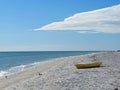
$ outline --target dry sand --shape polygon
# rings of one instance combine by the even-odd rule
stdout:
[[[120,88],[120,52],[102,52],[100,53],[95,53],[86,55],[74,56],[67,57],[63,58],[60,58],[56,60],[49,62],[42,63],[34,67],[28,69],[22,72],[12,75],[11,75],[6,78],[5,77],[1,78],[0,79],[0,90],[114,90],[115,88],[119,90]],[[76,69],[76,67],[74,65],[77,63],[86,63],[93,62],[95,61],[101,61],[103,62],[102,67],[95,68],[81,69]]]

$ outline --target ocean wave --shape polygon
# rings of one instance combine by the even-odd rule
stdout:
[[[35,63],[25,65],[21,65],[13,67],[12,67],[9,69],[5,71],[0,71],[0,77],[7,75],[8,75],[21,72],[21,71],[25,71],[24,70],[36,65],[40,63],[39,62],[35,62]]]

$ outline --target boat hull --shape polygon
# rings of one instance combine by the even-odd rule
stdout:
[[[103,62],[94,62],[94,63],[82,64],[75,64],[75,65],[77,69],[88,68],[100,67],[102,63]]]

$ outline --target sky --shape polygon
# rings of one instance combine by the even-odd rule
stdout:
[[[120,18],[119,20],[120,14],[120,0],[0,0],[0,51],[79,51],[83,50],[87,51],[94,50],[116,50],[120,49]]]

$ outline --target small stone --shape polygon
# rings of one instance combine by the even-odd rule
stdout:
[[[40,72],[39,75],[42,75]]]
[[[113,89],[116,90],[118,90],[118,88]]]
[[[7,76],[4,77],[7,78]]]

